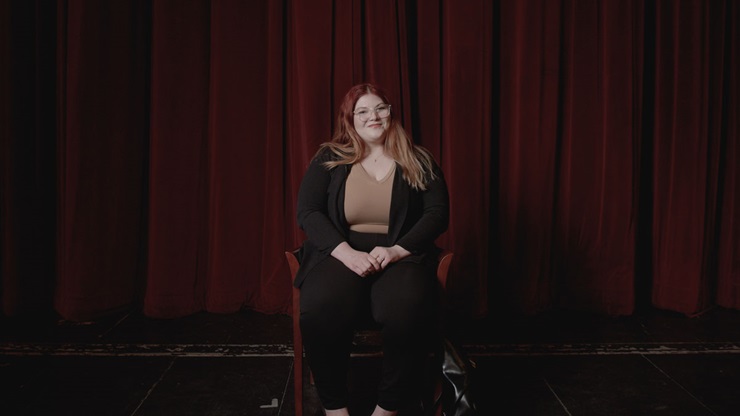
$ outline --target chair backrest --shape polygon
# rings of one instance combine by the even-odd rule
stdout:
[[[291,282],[293,282],[297,276],[298,270],[300,265],[298,259],[298,251],[297,249],[293,251],[286,251],[285,254],[286,259],[289,266],[290,271],[291,275]]]
[[[437,278],[440,285],[443,290],[447,290],[448,276],[449,271],[454,254],[448,250],[443,250],[438,259],[437,274]]]

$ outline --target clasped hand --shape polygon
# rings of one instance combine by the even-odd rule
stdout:
[[[410,254],[408,251],[397,245],[392,247],[382,247],[378,246],[372,249],[369,253],[353,249],[348,243],[343,242],[334,249],[331,255],[339,260],[348,268],[360,276],[364,277],[382,271],[390,264],[402,259]]]

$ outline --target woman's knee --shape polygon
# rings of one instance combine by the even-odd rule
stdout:
[[[372,309],[374,319],[385,327],[391,327],[401,332],[408,331],[412,333],[421,328],[434,319],[436,308],[438,303],[436,287],[436,283],[425,269],[417,267],[403,267],[391,276],[383,276],[388,278],[379,286],[373,288]]]
[[[300,325],[303,332],[309,331],[316,333],[334,333],[338,331],[344,331],[351,326],[353,320],[356,315],[356,305],[348,297],[342,296],[334,296],[329,292],[324,294],[314,294],[308,299],[301,298],[301,302]]]
[[[330,334],[339,331],[344,331],[350,326],[357,315],[363,296],[363,288],[356,280],[356,276],[344,275],[327,270],[324,275],[308,275],[301,288],[300,308],[301,312],[300,323],[302,331],[309,331],[315,333]]]

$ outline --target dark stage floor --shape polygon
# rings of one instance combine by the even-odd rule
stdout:
[[[153,320],[132,312],[95,323],[77,324],[62,321],[3,319],[0,336],[0,415],[293,415],[291,318],[281,315],[267,315],[246,311],[232,315],[199,314],[175,320]],[[655,311],[623,318],[608,318],[579,313],[552,313],[536,317],[479,320],[456,326],[455,337],[477,364],[475,390],[481,415],[740,415],[740,312],[714,309],[694,319],[667,312]],[[352,359],[353,414],[368,415],[373,403],[373,382],[377,376],[379,357],[360,355]],[[306,415],[320,415],[315,391],[306,384]]]

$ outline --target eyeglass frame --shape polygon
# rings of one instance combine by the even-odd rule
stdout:
[[[382,103],[371,109],[366,107],[359,107],[362,109],[367,109],[368,113],[364,119],[358,112],[358,110],[353,110],[353,115],[357,116],[361,122],[365,122],[370,119],[372,114],[377,114],[379,118],[383,119],[391,116],[391,105],[389,104]],[[380,113],[383,109],[378,107],[383,107],[383,106],[387,107],[388,114],[384,116],[381,116]]]

